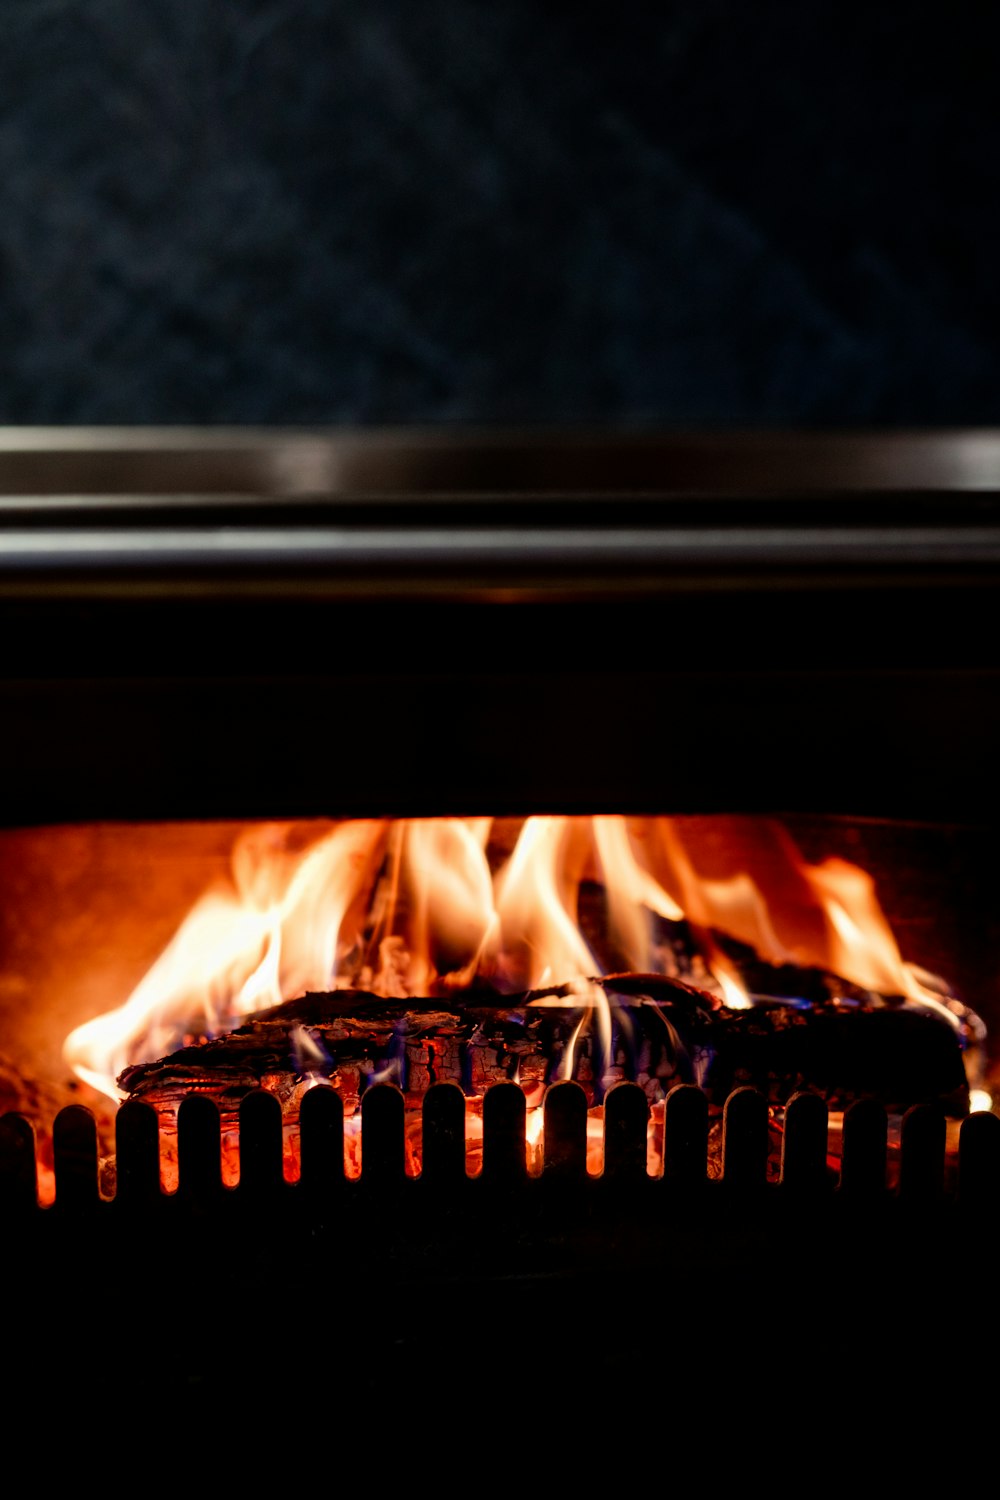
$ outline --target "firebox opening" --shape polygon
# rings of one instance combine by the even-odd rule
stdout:
[[[996,1005],[996,915],[986,908],[983,837],[976,829],[845,819],[601,815],[72,825],[0,832],[0,1106],[27,1113],[38,1133],[42,1198],[52,1198],[50,1124],[60,1108],[77,1101],[95,1112],[105,1157],[112,1158],[114,1115],[122,1097],[154,1102],[163,1125],[163,1184],[175,1185],[171,1127],[180,1098],[194,1089],[215,1098],[222,1112],[225,1176],[238,1176],[235,1121],[240,1099],[257,1086],[278,1094],[286,1122],[286,1176],[297,1175],[297,1111],[306,1090],[332,1084],[344,1101],[347,1172],[360,1170],[359,1099],[372,1082],[395,1082],[408,1105],[408,1171],[420,1172],[419,1102],[432,1082],[451,1081],[466,1093],[467,1165],[477,1171],[483,1094],[495,1082],[514,1081],[526,1092],[529,1162],[540,1165],[543,1096],[550,1083],[570,1077],[584,1088],[590,1115],[588,1167],[601,1171],[603,1099],[621,1079],[640,1084],[649,1104],[647,1167],[659,1171],[664,1098],[675,1083],[698,1083],[719,1109],[729,1089],[750,1082],[767,1094],[777,1134],[784,1101],[799,1087],[819,1090],[831,1110],[831,1150],[842,1110],[856,1097],[875,1095],[898,1115],[910,1104],[938,1100],[955,1122],[970,1109],[989,1107],[995,1081],[988,1040]]]

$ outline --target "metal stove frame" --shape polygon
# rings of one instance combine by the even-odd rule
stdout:
[[[809,811],[996,824],[1000,754],[1000,434],[721,435],[60,430],[0,432],[0,720],[0,824],[87,819],[553,811]],[[428,1409],[472,1358],[486,1407],[508,1404],[516,1387],[488,1349],[526,1340],[570,1374],[600,1350],[606,1382],[630,1385],[673,1352],[664,1400],[687,1421],[705,1406],[691,1397],[729,1368],[757,1421],[768,1403],[747,1374],[747,1348],[786,1362],[805,1346],[891,1366],[959,1360],[970,1305],[955,1288],[991,1285],[1000,1126],[991,1115],[964,1124],[957,1186],[943,1183],[941,1120],[923,1108],[908,1117],[897,1192],[885,1189],[884,1116],[855,1113],[839,1187],[824,1171],[825,1113],[808,1097],[790,1111],[781,1184],[763,1181],[767,1110],[752,1091],[730,1099],[723,1181],[704,1179],[703,1100],[672,1095],[664,1181],[643,1175],[645,1115],[629,1087],[608,1096],[608,1171],[598,1182],[585,1176],[580,1091],[569,1082],[549,1092],[543,1178],[525,1179],[512,1094],[489,1095],[483,1179],[465,1178],[455,1099],[446,1088],[427,1096],[425,1177],[403,1177],[401,1097],[386,1086],[365,1094],[363,1179],[347,1184],[337,1172],[338,1108],[318,1090],[303,1128],[303,1184],[283,1184],[275,1100],[251,1095],[241,1117],[242,1185],[229,1195],[217,1183],[217,1122],[196,1098],[181,1112],[181,1190],[173,1200],[158,1193],[156,1123],[138,1104],[121,1110],[116,1200],[99,1200],[92,1124],[80,1110],[60,1118],[55,1208],[36,1208],[31,1127],[12,1116],[0,1122],[2,1241],[19,1400],[51,1378],[52,1349],[81,1348],[112,1302],[123,1305],[109,1348],[88,1354],[93,1403],[139,1414],[178,1390],[192,1400],[250,1360],[283,1319],[340,1355],[313,1383],[314,1399],[338,1400],[344,1367],[364,1398],[370,1440],[389,1401]]]

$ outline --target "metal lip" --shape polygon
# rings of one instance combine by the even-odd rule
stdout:
[[[219,531],[11,531],[0,534],[0,570],[53,572],[179,569],[238,570],[260,566],[268,571],[427,569],[433,571],[464,569],[471,563],[505,570],[524,565],[550,569],[589,567],[662,568],[741,566],[827,566],[836,562],[855,567],[1000,563],[1000,525],[963,529],[923,526],[903,531],[880,528],[789,528],[679,530],[643,528],[621,530],[484,528],[473,531],[414,528],[411,532],[367,530],[231,528]]]
[[[833,587],[949,579],[992,584],[1000,573],[1000,432],[669,434],[646,432],[486,432],[413,429],[2,429],[0,433],[0,595],[154,592],[289,595],[302,588],[324,596],[433,594],[488,598],[615,594],[712,587]]]
[[[651,430],[572,429],[156,427],[0,427],[0,494],[27,496],[221,494],[276,497],[477,494],[658,494],[691,493],[760,494],[1000,490],[1000,429],[870,432],[666,432]]]
[[[323,530],[125,531],[8,532],[0,535],[0,598],[36,594],[228,594],[293,597],[301,591],[328,597],[428,595],[486,599],[648,594],[706,588],[787,589],[901,585],[930,581],[994,582],[1000,575],[1000,525],[964,531],[924,527],[905,533],[884,530],[652,531],[419,531],[409,533]]]

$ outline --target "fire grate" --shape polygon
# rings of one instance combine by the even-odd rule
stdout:
[[[845,1115],[841,1171],[828,1167],[826,1105],[817,1095],[799,1094],[786,1108],[779,1182],[768,1181],[768,1106],[754,1088],[737,1089],[725,1104],[722,1178],[707,1176],[708,1104],[699,1088],[681,1084],[667,1097],[662,1177],[646,1174],[647,1099],[635,1084],[620,1083],[606,1096],[604,1173],[586,1172],[586,1097],[577,1082],[552,1084],[544,1102],[544,1169],[535,1177],[525,1170],[525,1096],[516,1084],[498,1084],[484,1097],[482,1173],[466,1175],[463,1094],[453,1083],[433,1084],[423,1102],[423,1172],[413,1179],[404,1170],[404,1097],[393,1084],[374,1084],[362,1097],[362,1175],[345,1178],[342,1104],[333,1089],[318,1085],[302,1101],[300,1182],[284,1181],[281,1106],[265,1091],[246,1096],[240,1108],[240,1183],[232,1190],[221,1183],[220,1115],[214,1101],[192,1094],[178,1111],[179,1190],[161,1193],[157,1115],[150,1105],[128,1101],[117,1114],[117,1195],[100,1197],[95,1120],[81,1105],[62,1110],[54,1129],[56,1203],[38,1207],[33,1130],[23,1115],[0,1119],[0,1197],[11,1347],[18,1351],[18,1401],[52,1382],[52,1349],[76,1350],[91,1379],[73,1381],[75,1408],[145,1422],[174,1402],[199,1404],[208,1387],[279,1380],[284,1350],[324,1352],[309,1368],[310,1408],[356,1400],[356,1440],[375,1443],[391,1409],[427,1416],[455,1401],[463,1364],[472,1361],[477,1401],[500,1409],[520,1389],[510,1361],[552,1365],[561,1384],[543,1399],[550,1423],[576,1410],[583,1373],[599,1358],[602,1379],[626,1394],[648,1380],[649,1360],[672,1351],[668,1398],[674,1417],[711,1430],[710,1391],[756,1349],[764,1383],[743,1393],[733,1422],[765,1418],[772,1366],[805,1348],[848,1367],[865,1358],[889,1372],[960,1359],[977,1293],[991,1277],[993,1220],[1000,1189],[1000,1118],[976,1113],[962,1123],[957,1161],[946,1160],[944,1118],[936,1106],[915,1105],[903,1120],[896,1187],[886,1186],[886,1110],[869,1099],[855,1103]]]
[[[676,1085],[666,1099],[662,1177],[647,1172],[648,1099],[636,1084],[621,1081],[607,1093],[604,1116],[604,1171],[597,1177],[587,1169],[588,1102],[584,1089],[572,1079],[550,1084],[544,1100],[543,1168],[536,1174],[527,1169],[525,1094],[517,1084],[496,1084],[484,1095],[482,1173],[466,1173],[465,1096],[454,1083],[432,1083],[422,1101],[423,1166],[418,1178],[406,1175],[404,1094],[394,1083],[375,1083],[361,1096],[361,1177],[344,1175],[344,1107],[335,1089],[320,1084],[305,1094],[300,1111],[300,1178],[292,1183],[284,1176],[282,1111],[277,1097],[263,1089],[248,1094],[239,1105],[239,1184],[223,1186],[220,1112],[213,1100],[193,1093],[182,1101],[177,1116],[179,1190],[161,1191],[159,1120],[153,1106],[133,1099],[121,1105],[116,1118],[116,1192],[111,1200],[100,1195],[97,1124],[88,1108],[72,1104],[58,1113],[52,1130],[56,1202],[39,1207],[34,1129],[26,1116],[12,1112],[0,1118],[0,1198],[11,1234],[33,1221],[64,1225],[95,1215],[224,1218],[230,1210],[324,1224],[334,1208],[358,1224],[358,1212],[389,1202],[394,1215],[427,1202],[439,1213],[443,1196],[463,1203],[516,1191],[535,1207],[557,1194],[562,1213],[569,1190],[599,1210],[606,1199],[618,1216],[628,1199],[665,1215],[680,1196],[687,1219],[696,1219],[714,1199],[749,1206],[779,1203],[797,1213],[840,1204],[974,1210],[991,1205],[1000,1190],[1000,1117],[983,1111],[962,1121],[956,1160],[946,1157],[946,1117],[936,1105],[914,1105],[903,1118],[894,1184],[887,1173],[888,1112],[876,1100],[859,1099],[845,1113],[838,1171],[828,1155],[828,1109],[820,1095],[797,1093],[784,1110],[778,1182],[769,1181],[769,1106],[763,1094],[749,1086],[732,1091],[723,1109],[722,1176],[714,1181],[708,1171],[708,1098],[696,1085]]]

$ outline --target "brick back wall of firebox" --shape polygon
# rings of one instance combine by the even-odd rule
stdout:
[[[0,14],[0,181],[0,420],[11,422],[619,422],[693,426],[991,423],[998,419],[1000,163],[995,95],[995,24],[977,10],[820,4],[744,6],[725,0],[605,7],[509,0],[497,6],[440,0],[254,0],[235,6],[179,0],[84,0],[76,5],[9,0]]]

